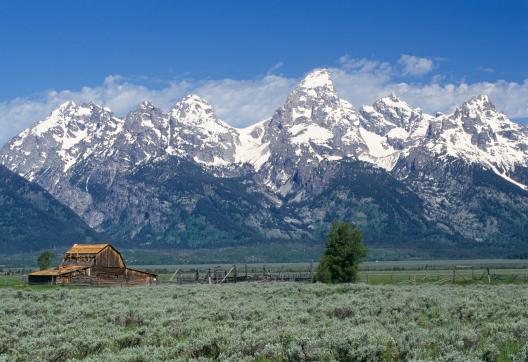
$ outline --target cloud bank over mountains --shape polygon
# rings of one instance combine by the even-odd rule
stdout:
[[[433,60],[426,58],[422,58],[410,55],[403,54],[398,61],[399,64],[403,66],[403,75],[423,75],[428,73],[432,71],[434,67],[434,63]]]
[[[77,103],[92,101],[108,108],[122,116],[143,100],[148,100],[164,109],[168,109],[187,94],[194,93],[208,100],[220,118],[233,126],[240,127],[252,124],[271,116],[282,103],[303,75],[293,78],[273,73],[281,70],[282,63],[277,64],[265,76],[244,80],[225,79],[213,80],[195,80],[191,79],[165,82],[161,87],[115,75],[108,76],[101,85],[73,90],[49,90],[31,97],[0,101],[0,145],[33,123],[42,118],[64,101],[73,100]],[[514,119],[528,119],[528,78],[521,82],[496,81],[471,83],[461,80],[457,82],[445,82],[436,60],[409,55],[402,55],[396,63],[346,56],[341,57],[337,66],[330,68],[336,89],[341,97],[349,101],[356,107],[371,103],[393,92],[412,105],[420,107],[428,113],[442,112],[446,113],[472,96],[483,94],[489,95],[498,109]]]

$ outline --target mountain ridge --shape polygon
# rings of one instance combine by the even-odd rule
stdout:
[[[362,106],[358,111],[348,102],[338,97],[327,70],[321,69],[310,72],[289,95],[286,104],[290,103],[289,123],[293,123],[292,142],[323,144],[337,132],[345,132],[358,149],[350,150],[346,155],[316,154],[317,158],[355,157],[391,170],[396,162],[395,157],[390,157],[410,147],[409,143],[434,133],[442,123],[452,122],[464,112],[471,114],[476,109],[482,112],[488,112],[495,109],[486,95],[472,97],[450,115],[432,116],[412,107],[392,93],[380,99],[370,106]],[[198,146],[190,142],[206,143],[214,141],[227,149],[220,155],[204,152],[199,155],[193,155],[195,161],[207,167],[237,166],[248,161],[257,171],[265,162],[269,149],[265,137],[251,137],[269,123],[282,126],[284,119],[278,120],[273,118],[283,116],[285,109],[279,108],[273,117],[243,128],[231,127],[216,116],[213,107],[200,97],[191,93],[178,102],[166,112],[147,101],[142,102],[124,118],[116,117],[109,109],[90,102],[77,105],[72,101],[65,102],[52,112],[50,116],[22,132],[2,148],[2,163],[9,163],[6,148],[15,149],[28,135],[40,136],[52,127],[54,119],[68,116],[85,121],[90,118],[98,118],[103,125],[109,125],[114,132],[107,131],[106,138],[110,140],[123,129],[124,125],[133,121],[133,114],[146,108],[159,114],[157,121],[165,124],[152,124],[153,117],[136,125],[144,130],[151,130],[162,138],[153,143],[168,144],[165,149],[159,150],[166,155],[188,155],[193,152],[184,145]],[[72,137],[64,137],[61,146],[65,172],[75,160],[75,155],[67,155],[67,151],[75,148],[78,142],[90,139],[87,133],[95,131],[89,128],[85,133],[79,132]],[[329,99],[335,103],[334,115],[330,112],[318,118],[310,113],[315,110],[303,108],[302,102],[306,102],[308,98],[318,100],[327,108]],[[509,130],[528,134],[525,128],[510,121],[497,111],[495,117],[509,125]],[[336,127],[348,117],[349,121],[342,130],[329,129],[325,127]],[[483,143],[487,135],[481,133],[474,135],[476,142]],[[527,157],[525,151],[521,159],[507,161],[509,168],[517,161],[525,162]],[[188,139],[172,139],[179,134],[193,136]],[[299,120],[305,118],[317,121],[304,124],[304,128]],[[257,150],[257,157],[247,157],[243,154]],[[364,126],[360,129],[350,129],[350,124]],[[203,125],[207,119],[207,127],[186,127]],[[190,134],[201,129],[202,135]],[[147,160],[161,155],[147,155]],[[18,172],[31,179],[32,175]],[[124,137],[130,140],[133,136],[129,134]],[[528,143],[524,142],[522,148],[528,147]],[[134,165],[146,160],[136,160]],[[368,152],[360,152],[367,146]]]
[[[97,242],[102,237],[89,228],[73,211],[56,201],[51,195],[38,185],[31,183],[0,165],[0,254],[21,250],[32,251],[69,245],[72,241],[79,242]]]
[[[242,209],[251,210],[252,231],[245,240],[287,239],[292,240],[319,238],[312,226],[329,224],[331,215],[357,221],[366,213],[371,220],[364,224],[365,233],[379,239],[387,225],[412,233],[405,223],[419,223],[417,238],[488,241],[510,227],[519,231],[524,218],[515,215],[526,212],[528,170],[528,129],[514,123],[496,109],[486,95],[473,97],[449,114],[429,115],[391,94],[358,109],[338,96],[327,70],[319,69],[308,74],[269,118],[244,128],[231,127],[216,116],[213,107],[198,95],[187,95],[166,112],[148,102],[142,102],[123,118],[116,117],[109,109],[90,103],[79,105],[69,101],[6,144],[0,152],[0,162],[13,171],[41,185],[64,204],[70,207],[95,229],[146,245],[152,240],[157,240],[184,217],[200,221],[202,227],[214,227],[210,232],[226,242],[240,237],[241,229],[233,223],[231,228],[238,231],[217,234],[224,227],[216,222],[221,213],[212,214],[199,205],[209,205],[210,210],[219,210],[243,224]],[[410,188],[413,202],[424,206],[402,208],[397,197],[387,197],[373,185],[370,200],[361,190],[354,182],[369,182],[368,177],[359,175],[360,170],[373,178],[370,182],[389,185],[394,194],[405,198],[401,187]],[[165,170],[170,164],[179,169],[192,193],[186,193],[176,181],[177,175]],[[225,189],[227,180],[244,193],[242,205],[231,202],[234,193]],[[187,172],[193,165],[207,174],[193,180]],[[159,184],[151,175],[169,175],[170,185]],[[187,243],[193,238],[182,239],[176,230],[167,239]],[[167,211],[166,205],[188,211],[187,216]],[[493,196],[486,198],[472,192],[471,186]],[[171,184],[176,188],[177,200],[167,191]],[[496,208],[481,214],[488,201]],[[147,168],[152,171],[141,173],[145,180],[132,176]],[[320,198],[325,195],[334,201],[334,207]],[[512,209],[501,213],[495,210],[506,205]],[[185,224],[180,231],[183,236],[189,226]],[[483,179],[491,180],[483,186],[479,182]],[[477,234],[486,232],[491,234],[483,238]],[[225,201],[218,195],[231,195]],[[141,209],[150,210],[148,218]],[[486,225],[486,216],[494,225]],[[206,191],[199,182],[209,185]],[[403,233],[397,239],[404,243]],[[311,209],[318,217],[310,217]],[[513,192],[509,186],[520,189]],[[137,235],[145,235],[142,241]]]

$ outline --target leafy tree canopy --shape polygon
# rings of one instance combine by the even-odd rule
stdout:
[[[316,278],[319,281],[327,283],[338,283],[353,282],[357,280],[358,265],[367,256],[367,249],[364,245],[362,240],[363,238],[361,232],[357,226],[344,222],[333,223],[327,236],[326,247],[325,251],[321,259]]]
[[[40,270],[43,270],[49,268],[51,265],[54,254],[50,251],[43,251],[39,256],[37,260]]]

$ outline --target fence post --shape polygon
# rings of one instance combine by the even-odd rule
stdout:
[[[313,266],[313,261],[310,261],[310,275],[311,283],[315,282],[314,281]]]
[[[237,270],[237,266],[236,264],[232,267],[234,268],[233,272],[234,270],[234,283],[238,282],[237,281],[238,275]]]
[[[488,282],[490,285],[491,281],[490,272],[490,268],[488,266],[487,271]]]
[[[246,262],[245,267],[245,279],[247,282],[248,278],[248,266]]]
[[[199,271],[200,270],[196,269],[195,274],[195,281],[198,282],[199,280]]]

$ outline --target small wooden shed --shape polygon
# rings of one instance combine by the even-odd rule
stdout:
[[[139,285],[143,284],[150,285],[156,282],[157,275],[155,274],[127,267],[123,258],[119,251],[110,244],[75,244],[66,252],[61,264],[57,267],[35,272],[28,275],[28,282],[31,284],[39,284],[43,283],[52,284],[68,284],[72,283],[79,284],[102,285]]]

